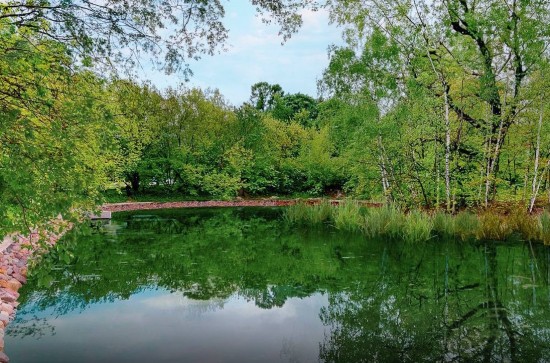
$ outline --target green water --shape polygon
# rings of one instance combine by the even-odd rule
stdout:
[[[42,265],[21,291],[21,304],[15,321],[9,326],[6,336],[6,352],[13,362],[379,362],[485,361],[550,362],[550,250],[545,246],[514,243],[432,241],[422,244],[367,239],[359,234],[342,233],[332,228],[314,229],[295,228],[284,224],[279,209],[187,209],[117,214],[110,223],[90,235],[74,235],[76,241],[71,249],[75,257],[67,263],[61,258]]]

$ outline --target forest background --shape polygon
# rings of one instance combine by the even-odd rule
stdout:
[[[381,1],[329,0],[321,4],[308,0],[251,0],[264,20],[277,23],[285,40],[300,28],[299,9],[327,9],[333,22],[341,26],[346,44],[329,48],[330,62],[318,83],[319,98],[284,91],[279,85],[260,82],[251,86],[250,101],[239,106],[230,105],[218,91],[180,87],[160,90],[146,82],[137,82],[116,70],[134,68],[139,55],[147,54],[164,72],[190,75],[187,60],[218,51],[227,41],[223,4],[219,0],[169,1],[7,1],[0,5],[0,231],[6,233],[36,225],[64,211],[78,213],[101,204],[108,189],[120,189],[129,196],[151,195],[179,198],[225,198],[282,195],[343,195],[411,207],[436,208],[451,212],[470,207],[493,205],[498,202],[519,203],[530,212],[538,204],[550,203],[550,102],[550,4],[546,1],[511,0]]]

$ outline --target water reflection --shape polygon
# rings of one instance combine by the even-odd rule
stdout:
[[[309,230],[290,228],[280,221],[280,211],[270,209],[210,209],[121,214],[98,233],[79,237],[74,252],[77,258],[68,265],[59,264],[57,269],[38,271],[22,291],[22,305],[15,321],[9,328],[6,346],[14,361],[45,361],[28,359],[28,350],[59,348],[63,353],[55,358],[69,357],[70,344],[85,350],[87,341],[96,347],[109,343],[86,337],[71,338],[83,325],[91,334],[105,328],[105,321],[112,322],[122,329],[103,335],[121,345],[131,345],[133,350],[110,350],[100,361],[130,361],[133,356],[163,361],[157,356],[148,355],[152,350],[166,350],[164,361],[179,361],[178,357],[185,356],[187,361],[325,361],[329,362],[444,361],[505,361],[538,362],[550,360],[550,326],[549,247],[518,244],[431,242],[421,246],[394,242],[365,240],[362,236],[338,233],[331,229]],[[144,343],[142,334],[152,326],[164,340],[150,337]],[[226,355],[214,356],[204,347],[210,343]],[[194,324],[192,319],[209,320],[208,329]],[[51,277],[47,286],[38,285],[38,278],[44,275]],[[49,347],[37,344],[36,336],[49,341]],[[199,349],[175,341],[192,341]],[[47,339],[54,330],[57,334],[55,339]],[[247,338],[235,339],[235,332]],[[84,316],[95,324],[82,322]]]

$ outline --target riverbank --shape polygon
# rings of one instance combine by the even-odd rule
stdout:
[[[71,224],[65,223],[61,220],[52,221],[51,231],[44,230],[40,232],[36,230],[27,235],[16,233],[6,237],[0,246],[0,363],[4,363],[9,362],[9,358],[4,352],[4,340],[5,330],[9,323],[14,319],[18,305],[19,290],[27,281],[27,273],[30,263],[54,246],[67,230],[71,228]]]
[[[103,205],[101,211],[119,212],[123,211],[146,210],[162,209],[185,208],[223,207],[281,207],[299,204],[316,205],[323,203],[329,203],[335,206],[343,202],[339,199],[325,200],[320,198],[300,199],[283,199],[270,198],[266,199],[246,199],[226,201],[215,200],[205,201],[191,201],[169,202],[136,202],[108,203]],[[381,203],[366,202],[359,202],[362,206],[381,206]]]

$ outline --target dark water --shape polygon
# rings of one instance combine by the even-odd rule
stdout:
[[[22,290],[20,309],[6,336],[6,352],[14,363],[39,362],[378,362],[486,361],[550,362],[550,250],[546,247],[519,243],[497,244],[490,242],[462,243],[435,241],[413,245],[394,241],[368,240],[359,235],[341,233],[333,229],[304,229],[289,227],[281,220],[281,211],[274,209],[194,209],[120,214],[100,231],[88,236],[74,234],[73,259],[67,264],[63,253],[50,256]]]

